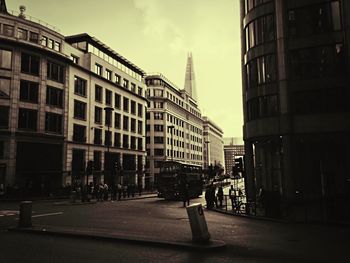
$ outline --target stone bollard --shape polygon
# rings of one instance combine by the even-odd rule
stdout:
[[[77,196],[77,192],[75,191],[71,191],[70,196],[70,201],[71,203],[75,203],[76,201]]]
[[[32,201],[22,201],[20,204],[20,208],[19,223],[18,227],[31,227],[32,225]]]
[[[210,239],[210,235],[207,226],[206,221],[204,216],[204,212],[201,204],[197,203],[186,207],[187,213],[189,218],[192,234],[192,240],[195,242],[208,242]]]

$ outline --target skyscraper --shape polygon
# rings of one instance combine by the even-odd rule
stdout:
[[[264,190],[265,212],[267,216],[280,216],[298,220],[350,220],[350,209],[343,209],[350,206],[350,144],[349,140],[350,130],[350,108],[349,69],[348,65],[350,48],[349,37],[349,25],[350,5],[349,1],[325,1],[267,0],[261,1],[241,0],[241,20],[243,87],[245,158],[247,178],[247,191],[249,200],[254,200],[260,188]]]

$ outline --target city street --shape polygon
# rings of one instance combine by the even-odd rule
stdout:
[[[145,245],[136,245],[128,243],[69,237],[46,236],[24,233],[7,232],[6,228],[17,225],[18,203],[0,203],[0,224],[1,228],[0,239],[2,250],[0,258],[0,262],[22,262],[25,258],[27,262],[165,262],[310,262],[347,262],[347,252],[350,231],[349,227],[280,223],[226,215],[211,211],[205,211],[208,226],[212,239],[226,241],[227,247],[223,249],[206,253],[169,247],[157,247]],[[133,200],[117,202],[106,202],[88,205],[57,205],[53,202],[33,202],[33,225],[57,229],[69,229],[83,232],[104,234],[112,236],[176,242],[191,242],[191,232],[186,211],[182,206],[182,202],[167,201],[156,198],[147,199]],[[191,202],[202,202],[204,199],[196,199]]]

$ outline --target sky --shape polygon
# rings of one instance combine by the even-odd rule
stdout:
[[[188,52],[192,52],[199,106],[203,115],[208,117],[222,129],[225,137],[242,137],[243,114],[242,109],[242,97],[239,0],[101,0],[97,1],[87,0],[6,0],[8,10],[18,11],[20,5],[26,5],[26,15],[40,19],[60,29],[60,33],[66,36],[75,34],[86,33],[97,38],[104,43],[148,73],[155,72],[160,72],[181,89],[184,88],[185,72]]]

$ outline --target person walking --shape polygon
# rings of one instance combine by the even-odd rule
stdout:
[[[222,186],[219,186],[218,190],[217,197],[219,201],[219,207],[222,208],[223,197],[224,195]]]
[[[229,191],[229,197],[231,201],[232,209],[233,210],[235,209],[236,205],[236,195],[235,191],[233,187],[233,185],[231,185],[231,187]]]

